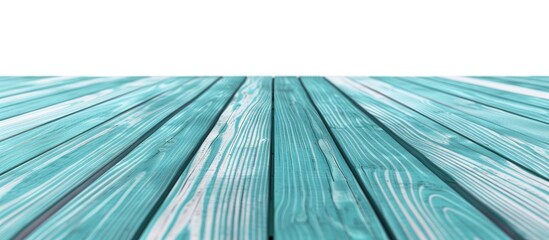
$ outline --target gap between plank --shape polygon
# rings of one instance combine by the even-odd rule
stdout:
[[[181,106],[164,118],[121,152],[89,177],[83,182],[66,194],[54,204],[21,230],[13,239],[19,240],[24,239],[28,236],[42,224],[80,193],[106,172],[119,162],[127,155],[156,131],[170,119],[199,97],[201,96],[215,84],[222,77],[218,77],[215,81],[196,96],[186,103]]]
[[[489,88],[484,86],[476,85],[474,84],[461,82],[449,79],[447,79],[452,81],[445,81],[445,83],[447,83],[455,87],[460,88],[464,88],[469,90],[475,92],[492,96],[492,97],[501,98],[501,97],[494,93],[491,93],[483,91],[482,88],[490,89],[494,88]],[[517,101],[513,98],[503,97],[507,101],[515,102],[514,103],[527,105],[532,107],[541,108],[538,105],[527,102],[527,101],[523,102]],[[507,92],[517,95],[522,95],[522,94],[517,93],[513,92]],[[525,96],[533,98],[537,98],[532,96],[527,95],[524,95]],[[448,78],[441,77],[437,77],[437,79],[441,78],[446,79]],[[495,89],[499,91],[506,92],[506,91]],[[473,86],[471,87],[466,87],[468,86]]]
[[[419,83],[419,81],[410,81],[408,79],[404,80],[407,81],[413,84],[419,85],[433,90],[443,92],[449,95],[453,95],[453,96],[471,101],[476,103],[482,105],[497,109],[508,113],[526,118],[535,121],[545,124],[549,124],[549,122],[544,122],[544,121],[529,117],[522,114],[510,111],[506,109],[491,105],[490,105],[486,103],[480,102],[474,99],[461,96],[458,95],[450,92],[448,92],[442,89],[438,89],[422,83]],[[428,79],[431,80],[432,82],[432,79]],[[535,107],[538,108],[540,107]]]
[[[125,110],[118,114],[101,122],[94,126],[68,139],[38,154],[8,169],[3,172],[0,173],[0,177],[1,176],[6,173],[11,171],[41,155],[53,149],[74,139],[86,133],[111,120],[136,108],[141,106],[146,103],[151,101],[161,95],[165,93],[170,90],[165,91],[153,96],[146,100],[126,110]]]
[[[275,79],[273,76],[272,81],[271,91],[272,96],[271,97],[271,123],[270,150],[269,173],[269,193],[268,216],[267,220],[268,232],[268,239],[274,239],[274,220],[275,216],[274,205],[274,173],[275,175],[274,168],[274,148],[275,140],[274,142],[275,134],[274,124],[275,114]]]
[[[404,107],[409,109],[418,114],[423,116],[447,129],[464,138],[478,145],[487,150],[508,161],[512,163],[521,169],[533,175],[546,181],[549,181],[549,178],[526,167],[521,164],[490,148],[484,144],[478,142],[468,137],[457,131],[450,128],[445,125],[418,111],[412,108],[407,106],[401,102],[375,89],[369,87],[361,82],[357,83],[383,96]]]
[[[426,167],[467,201],[489,219],[499,228],[505,233],[513,239],[525,239],[511,227],[506,222],[501,216],[485,204],[476,198],[476,197],[463,187],[457,183],[452,176],[447,173],[441,168],[436,165],[418,150],[401,138],[374,116],[364,109],[358,103],[336,86],[330,81],[325,78],[323,79],[331,85],[357,108],[379,126]],[[399,101],[398,104],[402,104]]]
[[[140,226],[137,230],[132,239],[140,239],[141,236],[146,229],[149,223],[154,217],[159,208],[160,208],[177,182],[179,178],[183,173],[194,157],[197,153],[201,146],[201,145],[208,136],[217,123],[220,117],[225,110],[231,102],[231,101],[238,92],[243,85],[248,79],[242,81],[240,85],[238,86],[229,99],[224,105],[215,117],[216,120],[209,126],[207,132],[201,137],[200,144],[195,145],[195,147],[191,150],[191,154],[185,159],[183,160],[183,164],[179,167],[174,176],[153,206],[152,208],[142,222]],[[205,92],[204,90],[200,95]],[[212,84],[210,87],[214,85]]]
[[[342,156],[351,171],[351,172],[362,190],[380,222],[389,239],[397,239],[380,209],[377,205],[372,196],[368,191],[364,184],[360,179],[359,175],[356,171],[345,152],[343,151],[341,146],[339,142],[335,137],[325,118],[322,114],[313,100],[309,92],[300,77],[299,80],[301,86],[304,90],[308,99],[321,119],[324,125]]]
[[[146,87],[150,87],[150,85],[147,86],[139,87],[136,88],[136,89],[128,91],[128,92],[112,98],[104,100],[92,105],[67,114],[57,118],[50,120],[38,125],[28,129],[12,135],[4,138],[0,140],[1,141],[8,139],[23,133],[27,132],[36,128],[44,125],[58,120],[69,116],[85,110],[103,103],[122,97],[139,90]],[[18,114],[20,115],[12,116],[15,117],[23,114]],[[160,82],[165,81],[164,79]]]

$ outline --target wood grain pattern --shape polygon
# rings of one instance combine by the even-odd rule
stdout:
[[[506,237],[493,223],[448,186],[404,148],[371,119],[359,110],[332,86],[321,78],[308,77],[302,79],[312,99],[326,120],[336,139],[364,185],[385,218],[396,238],[403,239],[472,239],[476,238],[501,239]]]
[[[487,94],[515,102],[533,106],[538,108],[547,109],[547,105],[549,104],[549,94],[548,92],[533,90],[525,88],[514,87],[513,85],[493,83],[476,79],[461,77],[446,77],[444,78],[432,78],[433,80],[442,81],[452,85],[464,87],[481,93]],[[499,88],[492,88],[497,87]]]
[[[494,108],[448,94],[442,92],[434,91],[421,85],[415,84],[415,79],[405,78],[383,77],[385,78],[377,78],[396,87],[426,98],[431,101],[436,102],[439,106],[454,109],[453,113],[464,116],[471,120],[482,119],[482,121],[476,121],[478,124],[503,134],[507,134],[511,133],[513,137],[523,139],[530,142],[530,139],[534,138],[534,141],[540,141],[544,143],[549,143],[549,136],[546,132],[549,127],[549,125]]]
[[[549,144],[543,142],[481,119],[461,114],[457,111],[440,103],[403,89],[396,84],[392,85],[390,81],[385,82],[372,78],[355,78],[360,82],[377,91],[431,119],[483,146],[505,156],[515,163],[540,175],[548,179],[549,175]]]
[[[401,105],[374,91],[346,78],[329,78],[332,83],[339,87],[363,108],[370,113],[413,148],[442,170],[451,178],[444,180],[467,191],[459,194],[471,194],[475,199],[467,199],[473,202],[477,199],[482,205],[476,207],[488,215],[492,215],[491,220],[496,222],[509,234],[520,234],[514,235],[515,239],[520,236],[531,239],[542,239],[549,234],[549,214],[546,210],[549,206],[549,183],[545,180],[535,176],[461,136],[450,131],[439,124]]]
[[[99,78],[88,80],[79,81],[71,84],[65,84],[58,87],[49,88],[15,95],[8,97],[0,98],[0,120],[15,116],[69,100],[114,87],[122,83],[128,83],[137,79],[133,77],[127,78],[122,78]]]
[[[267,229],[268,207],[271,117],[271,101],[272,83],[271,78],[254,77],[248,79],[234,97],[200,147],[189,166],[183,173],[145,231],[142,238],[148,239],[267,239]]]
[[[311,103],[297,78],[275,78],[275,121],[274,166],[274,237],[278,239],[300,239],[304,236],[313,239],[387,239],[386,234],[374,211],[332,139],[315,108]]]
[[[549,125],[549,110],[512,101],[507,100],[493,95],[480,93],[470,89],[450,84],[445,81],[437,81],[427,77],[423,77],[419,78],[414,78],[414,83],[430,88],[433,91],[446,93],[465,99],[472,101],[504,111],[508,112],[544,123]]]
[[[517,77],[496,77],[487,76],[483,77],[473,77],[476,78],[506,84],[519,86],[543,91],[548,92],[549,90],[549,83],[535,78]]]
[[[549,231],[549,77],[352,77],[168,77],[126,76],[114,77],[0,76],[0,239],[346,239],[547,239]]]
[[[0,134],[0,141],[51,121],[57,120],[73,113],[84,110],[90,107],[134,91],[142,87],[160,83],[160,82],[169,78],[166,77],[154,77],[150,78],[146,78],[99,92],[91,94],[56,104],[40,109],[13,117],[6,119],[0,121],[0,129],[4,129]]]
[[[74,188],[83,182],[96,171],[126,149],[133,142],[137,140],[164,117],[199,94],[213,82],[214,78],[208,78],[201,81],[194,81],[189,85],[177,88],[160,96],[105,123],[42,154],[30,161],[2,175],[0,179],[0,235],[8,237],[15,235],[42,214]]]
[[[79,111],[67,116],[51,122],[33,128],[16,135],[0,141],[0,175],[21,164],[32,159],[40,154],[81,134],[109,120],[166,92],[179,86],[185,82],[192,80],[185,78],[171,78],[160,83],[144,87],[135,91],[107,101],[91,107],[83,111]]]
[[[31,235],[29,239],[70,238],[79,238],[84,237],[98,239],[125,239],[133,237],[139,229],[141,224],[169,185],[171,181],[192,155],[196,145],[200,144],[222,109],[240,85],[242,78],[224,78],[183,109],[175,114],[129,154],[49,219]]]
[[[50,77],[46,78],[24,77],[16,77],[18,78],[9,79],[9,82],[0,86],[0,98],[2,98],[31,92],[71,83],[76,83],[83,80],[93,79],[95,77]]]

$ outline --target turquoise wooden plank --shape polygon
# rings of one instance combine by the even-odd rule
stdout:
[[[8,119],[0,120],[0,129],[4,129],[0,133],[0,141],[38,126],[67,116],[76,112],[84,110],[88,108],[109,100],[137,90],[143,87],[159,83],[160,82],[170,78],[164,77],[153,77],[151,78],[146,78],[127,84],[104,91],[84,96],[64,102],[53,105],[27,113],[16,116]]]
[[[519,167],[469,140],[451,131],[437,123],[417,113],[366,87],[346,78],[332,77],[328,79],[349,96],[362,108],[376,118],[390,130],[395,138],[417,157],[443,177],[444,181],[457,191],[504,230],[514,238],[543,239],[549,235],[549,213],[545,210],[549,208],[549,183],[545,180],[535,176]]]
[[[94,78],[78,81],[73,83],[69,83],[49,88],[41,89],[37,90],[14,95],[8,97],[0,98],[0,107],[4,108],[11,105],[20,104],[32,100],[41,98],[52,97],[56,94],[61,94],[67,91],[75,90],[76,89],[85,90],[85,87],[93,85],[97,83],[107,83],[113,81],[121,80],[128,79],[126,80],[138,79],[134,77],[114,77],[110,78]]]
[[[269,172],[271,136],[271,100],[272,84],[271,78],[252,77],[247,80],[227,107],[208,136],[203,142],[187,168],[180,176],[175,185],[143,233],[142,239],[267,239],[268,230],[267,226],[269,197]]]
[[[349,160],[353,168],[382,214],[394,235],[398,239],[505,239],[506,235],[486,217],[451,188],[396,141],[371,119],[358,109],[331,85],[321,78],[309,77],[302,79],[304,84],[314,103],[321,113],[332,132],[342,151]]]
[[[72,84],[66,84],[59,87],[50,88],[12,96],[0,99],[0,120],[6,119],[15,116],[66,101],[94,93],[107,90],[132,81],[137,79],[133,77],[127,78],[103,78],[93,79],[86,81],[82,81]]]
[[[144,87],[117,98],[112,99],[89,108],[84,111],[79,111],[73,114],[55,121],[47,123],[14,136],[6,139],[0,142],[0,171],[0,175],[9,170],[37,156],[42,153],[79,135],[119,115],[154,98],[163,93],[181,86],[186,86],[186,81],[190,81],[189,78],[171,78],[160,83]]]
[[[498,77],[484,76],[481,76],[472,78],[476,78],[506,84],[514,85],[543,91],[549,92],[549,83],[546,82],[533,79],[529,79],[524,77]]]
[[[60,207],[54,204],[64,204],[65,199],[70,199],[72,194],[78,193],[78,187],[85,187],[93,178],[95,173],[99,173],[118,157],[126,154],[133,146],[143,140],[144,134],[150,131],[166,117],[181,106],[191,101],[211,85],[215,78],[206,78],[201,80],[193,81],[188,85],[184,85],[166,93],[101,125],[74,138],[44,153],[32,160],[6,173],[0,177],[0,235],[10,238],[19,232],[26,233],[33,228],[35,223],[41,223],[43,217],[47,217],[54,211]]]
[[[439,81],[445,81],[450,84],[457,86],[461,86],[472,90],[502,98],[503,98],[509,101],[513,101],[541,108],[546,109],[549,104],[549,93],[547,92],[531,89],[523,88],[506,84],[500,84],[473,78],[461,77],[446,77],[442,78],[430,78]]]
[[[522,78],[534,80],[540,83],[544,83],[544,85],[548,85],[549,83],[549,76],[526,76],[528,77],[524,77]]]
[[[39,80],[43,82],[44,83],[60,81],[61,81],[74,78],[76,77],[42,77],[22,76],[14,76],[10,77],[4,77],[0,86],[0,94],[4,91],[13,89],[17,88],[21,88],[30,85],[35,81]]]
[[[353,78],[358,81],[398,102],[460,134],[475,142],[504,156],[511,161],[547,179],[549,178],[549,144],[543,142],[504,128],[481,119],[468,116],[463,114],[439,103],[413,93],[399,86],[395,85],[372,78]]]
[[[7,97],[23,93],[35,91],[52,87],[59,86],[64,84],[77,82],[83,80],[91,79],[95,77],[55,77],[34,79],[32,78],[23,77],[17,79],[13,82],[9,84],[3,84],[0,87],[0,98]]]
[[[538,141],[549,143],[549,125],[513,114],[494,108],[479,104],[475,102],[448,94],[427,88],[415,83],[418,80],[411,78],[382,77],[384,78],[377,78],[399,88],[427,98],[431,101],[438,103],[442,106],[460,111],[455,113],[463,116],[467,116],[468,120],[478,118],[484,120],[477,123],[496,131],[501,130],[503,134],[513,132],[514,137],[521,138],[526,141],[530,138],[534,138]],[[492,128],[494,123],[499,127]],[[520,137],[525,134],[528,137]]]
[[[462,87],[449,84],[444,81],[438,81],[423,77],[421,78],[414,78],[414,83],[434,90],[435,91],[443,92],[488,106],[496,108],[500,110],[505,111],[521,116],[549,124],[549,110],[519,103],[495,96],[481,93]]]
[[[33,239],[65,238],[74,239],[86,238],[97,239],[127,239],[135,237],[144,221],[157,202],[161,201],[164,192],[169,191],[170,184],[180,173],[179,169],[183,168],[216,121],[224,107],[241,84],[243,78],[236,77],[223,79],[183,109],[175,114],[129,154],[45,222],[28,238]],[[249,98],[236,103],[246,105]],[[246,155],[235,154],[235,160]],[[238,114],[228,110],[227,115]],[[258,89],[253,89],[246,89],[247,93]],[[263,130],[269,133],[269,128]],[[227,217],[234,217],[231,213]],[[252,132],[245,132],[241,134],[247,134]],[[241,146],[245,149],[249,146]]]
[[[35,239],[82,238],[203,238],[264,239],[269,237],[297,239],[370,238],[436,238],[543,239],[549,235],[549,177],[532,169],[549,165],[547,126],[549,122],[549,77],[522,77],[377,78],[362,85],[347,78],[303,78],[302,84],[295,78],[260,79],[250,78],[244,83],[214,78],[134,77],[98,77],[0,76],[0,239],[31,237]],[[521,144],[512,148],[506,145],[517,142]],[[526,167],[524,162],[538,165]]]
[[[319,115],[308,98],[298,79],[294,77],[275,78],[274,156],[274,239],[388,239],[387,234],[369,202],[329,134]]]

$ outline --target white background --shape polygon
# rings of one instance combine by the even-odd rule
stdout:
[[[268,1],[256,0],[143,1],[137,0],[1,0],[0,5],[0,75],[549,75],[549,1],[519,0],[515,1],[497,0],[407,0],[403,1],[387,0],[370,1],[279,0]]]

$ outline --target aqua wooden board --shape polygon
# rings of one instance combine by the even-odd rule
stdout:
[[[326,77],[272,76],[230,77],[62,76],[0,76],[0,239],[347,239],[548,239],[549,232],[549,76],[389,77]]]

